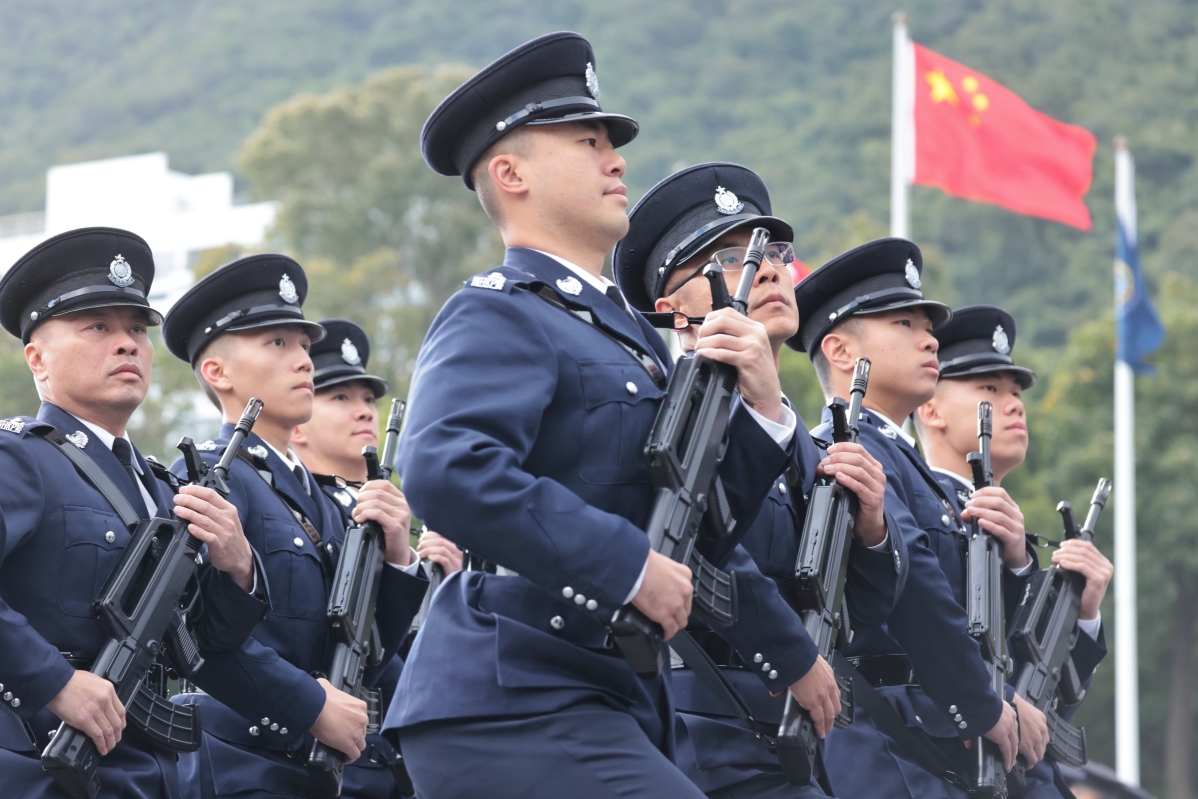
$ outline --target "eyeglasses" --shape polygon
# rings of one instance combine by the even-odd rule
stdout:
[[[701,274],[704,268],[710,263],[717,263],[725,274],[737,274],[743,270],[748,248],[739,246],[719,250],[708,259],[700,263],[694,271],[663,296],[671,296],[688,282]],[[793,244],[789,242],[769,242],[765,248],[763,260],[775,267],[784,268],[796,260]]]

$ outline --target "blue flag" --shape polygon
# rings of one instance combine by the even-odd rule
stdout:
[[[1136,374],[1152,374],[1153,368],[1143,360],[1159,348],[1164,341],[1165,330],[1152,305],[1138,255],[1136,210],[1134,190],[1134,170],[1129,153],[1124,149],[1121,154],[1126,154],[1125,166],[1117,163],[1116,176],[1116,207],[1117,225],[1115,271],[1116,323],[1116,358],[1128,364]]]

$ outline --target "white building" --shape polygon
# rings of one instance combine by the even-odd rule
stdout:
[[[223,172],[192,176],[169,170],[167,154],[162,152],[51,167],[47,172],[46,211],[0,217],[0,271],[6,270],[30,248],[59,232],[86,226],[109,226],[129,230],[143,237],[151,245],[157,270],[150,297],[155,307],[164,311],[193,283],[188,262],[201,250],[232,244],[250,247],[261,245],[276,216],[277,203],[234,204],[232,174]]]

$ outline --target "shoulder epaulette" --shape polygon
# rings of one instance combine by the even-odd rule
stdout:
[[[34,430],[41,428],[51,428],[52,426],[47,423],[33,417],[23,416],[16,416],[0,420],[0,429],[23,437]]]
[[[538,282],[538,278],[531,274],[509,266],[500,266],[486,272],[478,274],[465,281],[465,287],[491,290],[510,294],[514,288],[526,287],[533,283]]]

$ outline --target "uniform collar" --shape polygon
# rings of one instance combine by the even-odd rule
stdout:
[[[898,435],[912,448],[916,448],[916,442],[914,438],[906,432],[901,425],[896,424],[891,420],[876,410],[869,407],[868,412],[878,421],[894,429]]]
[[[949,470],[934,466],[929,465],[929,468],[934,472],[948,476],[958,482],[964,487],[972,491],[973,490],[973,486],[972,482],[958,474]]]
[[[596,276],[588,271],[565,259],[551,253],[545,251],[533,249],[534,252],[540,253],[556,261],[579,277],[585,282],[606,295],[607,288],[615,284],[601,276]]]
[[[78,422],[86,427],[111,451],[116,437],[108,431],[98,425],[80,418],[71,414]],[[139,459],[135,457],[132,462],[133,468],[140,475],[144,474],[140,464]],[[129,442],[131,448],[136,451],[126,433],[122,438]]]

